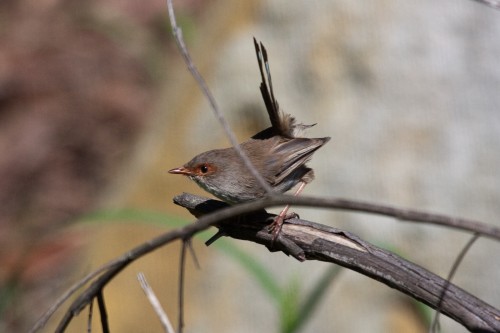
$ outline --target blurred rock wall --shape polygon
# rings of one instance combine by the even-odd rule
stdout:
[[[500,50],[500,13],[472,1],[307,1],[232,2],[223,0],[207,2],[192,1],[175,5],[192,56],[241,141],[269,125],[258,87],[260,80],[251,37],[262,40],[268,51],[276,96],[282,108],[305,123],[318,123],[308,134],[333,138],[310,162],[317,179],[303,191],[308,195],[359,199],[476,219],[497,225],[500,212],[500,156],[497,148],[500,141],[500,70],[497,61]],[[1,5],[3,16],[11,18],[1,31],[0,56],[0,145],[4,152],[0,165],[2,198],[0,248],[2,278],[11,277],[12,247],[22,244],[11,235],[25,235],[18,225],[31,221],[49,236],[61,233],[59,225],[92,208],[131,208],[159,211],[192,220],[188,213],[170,203],[173,195],[183,191],[205,193],[186,179],[165,172],[184,163],[199,152],[229,145],[222,131],[179,56],[168,33],[164,2],[90,2],[84,6],[75,1],[64,4],[54,1],[40,3],[8,1]],[[188,263],[186,332],[277,332],[279,312],[263,291],[242,267],[220,250],[194,242],[202,263],[201,272]],[[352,271],[342,272],[304,332],[425,332],[420,313],[408,298]],[[367,215],[308,209],[295,209],[301,217],[348,230],[373,243],[391,250],[445,277],[456,255],[471,236],[457,231]],[[105,291],[112,329],[122,332],[160,331],[160,327],[135,279],[136,272],[144,271],[170,316],[175,319],[178,249],[171,246],[150,255],[122,273]],[[127,223],[73,226],[69,236],[49,238],[45,245],[85,243],[87,258],[73,257],[79,267],[72,280],[166,229]],[[500,264],[493,255],[499,244],[481,238],[466,257],[453,282],[496,307],[500,307]],[[310,289],[326,268],[323,263],[299,263],[255,245],[233,242],[262,262],[286,287],[296,281]],[[466,331],[450,320],[443,319],[443,331]],[[45,292],[39,297],[50,304],[60,292]],[[29,311],[31,319],[43,310],[16,306],[16,312]],[[16,316],[4,310],[4,323]],[[85,318],[72,327],[85,327]],[[31,259],[38,263],[49,255]]]

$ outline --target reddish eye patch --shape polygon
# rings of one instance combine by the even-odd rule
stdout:
[[[198,165],[196,168],[196,173],[199,175],[206,175],[211,174],[216,171],[216,167],[213,165],[209,163],[205,163]]]

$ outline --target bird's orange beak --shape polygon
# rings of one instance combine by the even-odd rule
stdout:
[[[176,174],[187,175],[187,176],[192,175],[192,172],[188,169],[184,167],[180,167],[169,170],[168,172],[172,174]]]

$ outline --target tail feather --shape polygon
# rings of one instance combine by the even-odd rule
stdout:
[[[254,42],[261,78],[260,90],[270,119],[273,130],[279,135],[290,138],[293,138],[293,132],[295,120],[291,115],[281,112],[278,102],[275,98],[272,83],[270,68],[268,60],[267,51],[262,43],[259,44],[254,37]],[[264,73],[264,68],[265,66],[266,76]]]

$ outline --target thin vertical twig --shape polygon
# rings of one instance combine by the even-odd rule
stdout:
[[[101,321],[102,332],[104,333],[108,333],[110,332],[105,303],[103,295],[102,290],[100,290],[97,295],[97,299],[98,305]]]
[[[87,333],[91,333],[92,329],[92,324],[93,310],[93,306],[94,302],[92,298],[92,302],[91,300],[89,306],[89,311],[87,323]]]
[[[193,244],[191,237],[188,241],[187,239],[187,245],[194,262],[196,268],[199,269],[201,267],[195,251],[193,245]]]
[[[475,233],[463,248],[459,254],[454,262],[446,280],[446,284],[444,286],[439,298],[439,301],[437,305],[435,315],[429,330],[429,333],[435,333],[439,327],[439,321],[440,309],[446,293],[457,270],[462,261],[469,250],[475,242],[480,236],[480,233]]]
[[[148,300],[152,306],[158,317],[163,328],[166,333],[175,333],[172,325],[166,313],[162,307],[158,299],[150,285],[148,283],[144,274],[141,272],[137,274],[138,280]]]
[[[220,111],[214,97],[208,87],[204,79],[197,69],[193,62],[185,44],[183,40],[181,28],[177,26],[172,0],[167,0],[167,6],[171,25],[174,38],[184,60],[190,72],[197,82],[203,93],[208,100],[212,110],[223,128],[230,142],[239,156],[243,161],[245,166],[255,178],[261,187],[266,191],[269,196],[275,193],[269,184],[264,179],[256,169],[244,151],[241,149],[234,133]]]
[[[179,267],[179,273],[178,306],[179,310],[178,325],[178,333],[182,333],[184,325],[184,295],[185,269],[186,255],[187,241],[183,238],[182,242],[180,258]]]

